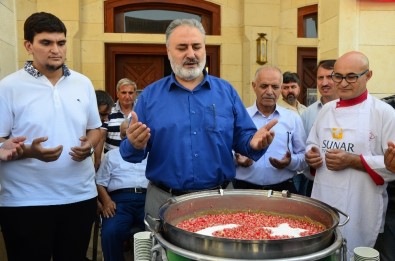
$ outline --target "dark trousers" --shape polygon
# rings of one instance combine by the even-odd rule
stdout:
[[[395,192],[393,187],[394,182],[391,183],[393,184],[389,183],[388,192],[390,197],[389,200],[386,216],[384,228],[384,232],[379,234],[375,244],[374,248],[380,252],[380,261],[395,261],[395,251],[394,247],[395,243],[395,202],[391,196]]]
[[[246,181],[235,179],[233,181],[233,185],[235,189],[250,189],[271,190],[278,191],[287,190],[291,193],[296,193],[296,189],[295,187],[292,179],[289,179],[283,182],[275,184],[269,185],[260,185],[254,184]]]
[[[295,186],[298,194],[309,197],[311,196],[312,189],[313,185],[313,181],[308,179],[305,175],[301,174],[297,174],[299,175],[295,175],[293,179],[294,183]]]
[[[0,225],[2,230],[8,257],[8,261],[48,261],[52,259],[54,261],[81,261],[85,260],[86,254],[90,239],[92,225],[96,215],[97,203],[96,198],[84,201],[70,204],[47,206],[16,207],[0,207]]]
[[[112,200],[116,203],[115,216],[108,218],[103,217],[102,222],[101,239],[103,252],[105,261],[124,261],[124,255],[123,251],[124,249],[123,242],[126,240],[130,241],[131,235],[131,230],[133,227],[137,227],[143,232],[145,228],[144,221],[144,210],[146,195],[145,193],[126,193],[128,192],[111,195]]]

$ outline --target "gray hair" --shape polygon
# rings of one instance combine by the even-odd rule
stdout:
[[[119,80],[116,87],[117,92],[121,91],[120,90],[120,87],[126,85],[130,85],[134,86],[134,91],[138,90],[137,89],[137,86],[135,82],[127,78],[123,78]]]
[[[254,78],[254,81],[256,81],[260,72],[262,71],[271,70],[277,71],[279,74],[281,82],[279,83],[281,84],[283,83],[283,79],[282,74],[283,76],[281,69],[276,66],[268,65],[263,65],[265,66],[261,66],[256,70]]]
[[[166,33],[166,46],[168,46],[168,43],[170,35],[171,35],[175,28],[182,25],[185,25],[196,28],[202,33],[204,41],[205,39],[205,34],[206,36],[205,30],[200,22],[195,19],[176,19],[172,21],[167,28]]]

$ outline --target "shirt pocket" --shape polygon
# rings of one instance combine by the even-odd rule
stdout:
[[[234,116],[232,112],[232,110],[222,110],[217,108],[216,104],[211,104],[213,105],[206,106],[205,111],[204,118],[204,122],[206,130],[211,132],[222,133],[226,131],[229,131],[233,129]]]

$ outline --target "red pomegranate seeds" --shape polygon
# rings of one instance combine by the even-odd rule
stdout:
[[[281,239],[312,235],[326,230],[325,226],[307,217],[294,216],[277,214],[260,212],[251,212],[247,211],[243,212],[234,212],[207,214],[185,220],[177,224],[177,227],[185,230],[191,232],[225,238],[237,239],[254,240]]]

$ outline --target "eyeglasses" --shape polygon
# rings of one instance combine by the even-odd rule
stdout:
[[[337,83],[341,83],[343,80],[344,79],[349,83],[353,83],[357,82],[358,78],[362,76],[368,72],[369,70],[370,69],[366,69],[365,71],[359,74],[351,73],[344,76],[343,75],[338,73],[333,73],[332,71],[331,77],[333,81]]]

